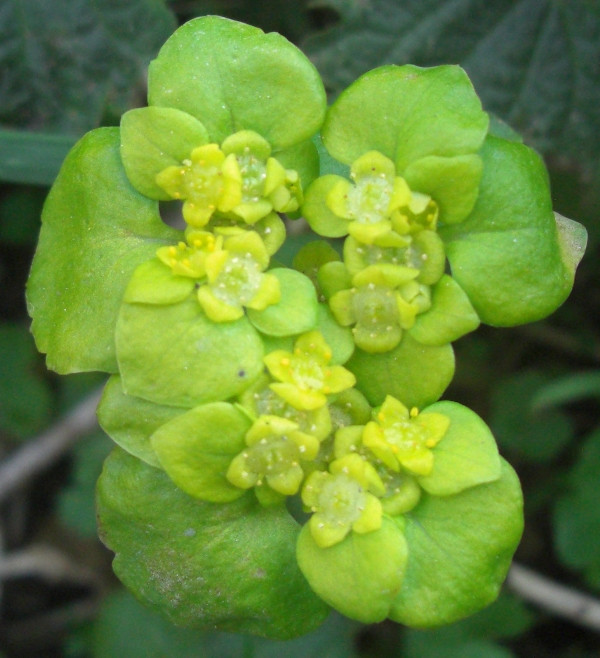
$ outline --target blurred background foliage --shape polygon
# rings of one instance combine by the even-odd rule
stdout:
[[[571,297],[562,309],[543,322],[508,330],[484,328],[456,344],[458,371],[446,397],[468,404],[489,422],[504,453],[522,478],[526,501],[526,531],[516,558],[536,571],[594,596],[600,596],[600,325],[600,285],[600,1],[592,0],[89,0],[3,0],[0,4],[0,418],[0,459],[24,447],[103,382],[103,376],[85,374],[59,378],[47,372],[30,335],[23,289],[36,242],[42,203],[68,149],[85,131],[100,125],[115,125],[126,109],[144,104],[146,66],[178,23],[210,12],[281,32],[307,53],[321,72],[331,99],[363,72],[384,63],[428,65],[459,63],[467,69],[486,108],[520,132],[527,143],[542,152],[548,166],[556,211],[584,223],[591,240]],[[528,606],[508,589],[494,605],[470,619],[435,631],[412,631],[389,623],[366,627],[333,615],[317,632],[286,644],[230,634],[193,632],[173,628],[137,604],[117,583],[110,570],[111,557],[96,538],[93,502],[94,485],[111,442],[96,431],[2,502],[0,509],[0,654],[8,658],[217,657],[306,657],[507,658],[511,656],[585,658],[600,655],[600,634]]]

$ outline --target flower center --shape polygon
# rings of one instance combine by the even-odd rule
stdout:
[[[222,269],[211,284],[211,288],[215,297],[227,304],[234,306],[243,306],[248,304],[256,294],[260,286],[262,273],[259,265],[251,255],[244,255],[236,254],[229,257]]]
[[[247,464],[248,468],[253,472],[262,476],[277,475],[287,472],[292,465],[297,465],[300,458],[300,450],[297,444],[290,440],[286,435],[262,438],[259,442],[248,449]]]
[[[329,477],[322,482],[320,491],[318,495],[318,503],[316,507],[320,511],[327,522],[343,525],[354,523],[361,515],[366,503],[366,494],[358,482],[343,472]]]

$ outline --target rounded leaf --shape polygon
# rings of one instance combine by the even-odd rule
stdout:
[[[395,161],[399,173],[416,160],[431,155],[447,157],[472,153],[478,150],[487,132],[488,119],[466,73],[457,66],[441,66],[430,68],[420,68],[412,65],[398,66],[389,65],[375,69],[363,75],[341,94],[328,112],[322,131],[323,141],[329,152],[340,161],[349,164],[368,151],[375,150]]]
[[[190,497],[174,485],[165,473],[151,467],[119,450],[115,450],[107,460],[98,484],[97,505],[102,540],[115,554],[113,567],[118,577],[145,604],[179,626],[253,634],[278,639],[288,639],[312,630],[324,620],[330,610],[311,590],[296,564],[295,547],[299,527],[283,507],[264,509],[248,495],[232,503],[220,504],[206,503]]]
[[[318,320],[318,302],[315,289],[309,278],[295,270],[283,268],[276,268],[268,272],[279,280],[281,298],[279,302],[259,311],[251,308],[247,310],[248,317],[254,326],[262,333],[273,336],[284,336],[302,333],[315,328]]]
[[[409,558],[401,591],[391,609],[390,618],[406,625],[423,628],[452,623],[477,611],[495,600],[506,575],[523,529],[522,495],[519,480],[509,465],[502,459],[502,476],[496,481],[467,489],[453,496],[441,497],[424,494],[420,502],[406,517],[405,535],[409,548]]]
[[[158,247],[176,242],[181,233],[165,225],[160,219],[157,203],[142,196],[134,190],[126,176],[119,154],[119,131],[115,128],[101,128],[87,134],[75,145],[67,157],[44,206],[40,238],[27,287],[28,310],[33,320],[32,329],[39,351],[47,353],[48,367],[62,374],[93,370],[117,372],[114,341],[115,324],[124,290],[135,268],[154,256]]]
[[[410,407],[415,406],[420,408],[436,401],[443,393],[452,379],[454,372],[454,355],[451,344],[432,346],[420,344],[410,337],[409,331],[403,337],[399,345],[391,351],[379,354],[368,353],[356,348],[353,355],[345,365],[357,378],[357,387],[365,396],[371,405],[376,406],[381,405],[389,394]]]
[[[489,136],[480,154],[485,165],[475,210],[460,224],[439,228],[445,242],[453,276],[466,293],[482,321],[495,326],[510,326],[539,320],[555,310],[567,297],[573,284],[574,270],[578,260],[559,235],[552,209],[547,174],[541,159],[534,151],[524,145]]]
[[[424,313],[417,315],[416,322],[409,332],[414,339],[423,344],[440,346],[454,341],[477,328],[481,323],[466,294],[453,278],[447,275],[443,275],[439,282],[432,289],[432,297],[431,308]]]
[[[422,488],[430,494],[440,496],[448,496],[477,485],[497,480],[501,474],[501,463],[496,443],[490,430],[483,420],[467,407],[451,401],[440,401],[424,409],[423,413],[439,413],[449,418],[450,424],[442,438],[433,450],[433,469],[429,475],[417,477]]]
[[[168,200],[172,198],[165,190],[156,183],[156,175],[170,166],[180,166],[185,159],[189,158],[193,149],[208,142],[208,134],[202,123],[189,114],[173,108],[163,107],[145,107],[131,110],[122,115],[120,127],[121,143],[120,152],[127,175],[133,186],[141,193],[153,199]]]
[[[162,466],[177,486],[192,496],[212,502],[228,502],[241,497],[245,492],[229,483],[225,475],[232,460],[245,446],[244,437],[251,424],[247,416],[231,404],[224,402],[216,402],[199,406],[177,417],[158,428],[151,437],[150,442]]]
[[[195,116],[206,126],[210,139],[219,143],[238,130],[253,130],[266,139],[276,152],[310,138],[319,128],[323,120],[326,102],[323,84],[315,68],[301,51],[277,33],[266,34],[257,28],[216,16],[208,16],[191,20],[178,29],[165,44],[149,68],[149,105],[173,107]]]
[[[120,375],[113,375],[108,381],[104,389],[103,395],[97,410],[98,420],[101,427],[115,443],[134,456],[155,467],[160,468],[160,463],[150,442],[150,438],[154,431],[170,420],[184,412],[181,408],[155,404],[144,399],[127,395],[123,392]]]
[[[352,532],[342,541],[327,548],[320,548],[315,541],[307,523],[303,528],[298,539],[297,552],[298,564],[314,591],[324,600],[341,613],[364,623],[380,622],[387,617],[391,606],[401,586],[407,559],[407,545],[399,525],[384,516],[380,529],[362,534]]]
[[[117,325],[116,339],[119,367],[125,392],[160,404],[189,408],[205,402],[227,399],[242,392],[262,371],[263,346],[258,334],[245,317],[233,322],[212,323],[203,312],[193,297],[176,304],[162,306],[123,303]]]

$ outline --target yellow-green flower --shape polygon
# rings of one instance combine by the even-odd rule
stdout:
[[[275,158],[271,156],[271,148],[268,142],[256,132],[244,130],[230,136],[222,143],[222,150],[227,156],[224,165],[225,174],[241,182],[241,199],[231,210],[232,214],[249,224],[253,224],[273,212],[291,212],[298,209],[302,200],[302,195],[299,177],[297,171],[287,169]]]
[[[432,450],[444,436],[451,422],[447,416],[437,413],[426,413],[420,414],[416,408],[409,410],[401,402],[388,395],[376,416],[376,420],[367,423],[363,431],[362,442],[386,467],[397,472],[404,470],[413,475],[422,476],[430,474],[434,464],[434,455]]]
[[[247,433],[245,439],[247,448],[233,459],[226,474],[227,479],[234,485],[243,489],[267,485],[277,493],[285,496],[297,494],[305,474],[300,462],[314,459],[319,451],[320,442],[313,436],[300,431],[297,423],[277,416],[265,415],[258,418]]]
[[[401,340],[403,331],[411,328],[414,324],[417,315],[427,310],[431,306],[430,287],[416,281],[419,272],[416,268],[385,263],[380,265],[370,265],[353,276],[352,280],[353,288],[337,291],[329,301],[330,307],[337,321],[343,326],[355,325],[352,329],[357,346],[369,352],[385,352],[396,346]]]
[[[174,199],[180,199],[184,201],[182,210],[183,216],[187,223],[197,228],[202,228],[209,222],[215,211],[227,212],[240,203],[242,196],[242,187],[240,178],[231,167],[224,167],[226,156],[217,144],[205,144],[192,150],[190,157],[182,162],[180,166],[169,166],[156,175],[156,183]]]
[[[203,278],[206,274],[205,262],[207,255],[221,248],[223,240],[209,232],[195,229],[188,228],[185,233],[186,242],[180,241],[177,246],[167,246],[157,249],[157,256],[165,265],[169,266],[174,274],[197,279]]]
[[[371,532],[381,527],[382,511],[381,503],[374,493],[384,493],[384,487],[373,466],[357,454],[350,454],[331,463],[329,472],[315,471],[309,475],[302,489],[302,500],[307,509],[313,512],[309,522],[311,534],[318,546],[325,548],[342,541],[351,530],[361,534]]]
[[[268,354],[264,360],[267,367],[273,377],[278,381],[270,385],[271,389],[295,408],[302,409],[316,409],[325,405],[327,401],[327,396],[352,387],[356,382],[354,375],[342,366],[330,366],[332,352],[319,331],[312,331],[302,335],[296,342],[293,351],[277,350]]]
[[[215,322],[230,322],[243,316],[245,307],[261,310],[279,301],[281,292],[278,280],[275,275],[264,272],[269,263],[269,255],[261,238],[254,232],[242,232],[223,239],[222,247],[207,255],[205,261],[206,283],[198,289],[198,299],[206,315]]]

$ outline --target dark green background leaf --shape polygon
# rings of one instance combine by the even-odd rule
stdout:
[[[411,63],[426,66],[458,62],[466,68],[487,110],[493,111],[524,135],[526,141],[543,151],[565,151],[580,163],[589,165],[597,162],[600,137],[600,10],[597,2],[582,0],[498,0],[491,2],[484,0],[321,0],[318,5],[328,7],[340,13],[341,22],[332,29],[307,39],[304,46],[324,77],[327,86],[336,94],[361,74],[379,65]]]
[[[5,0],[0,7],[0,69],[2,73],[0,88],[0,123],[29,128],[50,130],[77,135],[97,125],[108,110],[118,115],[131,105],[137,95],[142,102],[146,66],[176,25],[174,17],[161,0],[52,0]]]

